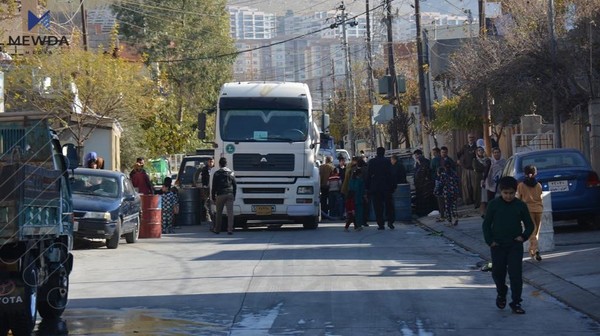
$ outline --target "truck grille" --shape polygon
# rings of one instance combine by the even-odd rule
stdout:
[[[282,199],[268,198],[263,198],[257,199],[245,198],[247,199],[243,199],[244,204],[254,205],[273,204],[284,204],[284,200]]]
[[[243,188],[242,189],[243,193],[248,194],[263,194],[267,193],[274,194],[284,194],[285,192],[285,188],[253,188],[245,187]]]
[[[294,154],[269,154],[265,155],[255,154],[233,154],[233,171],[294,171]]]

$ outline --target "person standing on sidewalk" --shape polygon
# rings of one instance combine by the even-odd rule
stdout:
[[[542,186],[536,179],[537,169],[534,165],[529,165],[524,167],[525,181],[520,182],[517,188],[516,197],[520,199],[526,203],[534,226],[533,232],[529,238],[530,243],[529,248],[529,254],[532,260],[542,261],[542,258],[539,252],[538,241],[541,225],[541,221],[543,209],[542,194]]]
[[[215,202],[216,208],[216,214],[215,212],[216,219],[213,231],[215,234],[219,234],[221,230],[223,209],[225,205],[227,209],[228,225],[227,229],[229,235],[233,234],[234,226],[233,203],[235,198],[237,186],[233,171],[227,168],[227,159],[223,157],[219,161],[220,169],[215,172],[213,176],[211,191],[211,199]]]
[[[488,200],[487,197],[487,193],[485,187],[485,181],[484,177],[487,173],[491,164],[490,159],[486,156],[485,151],[483,147],[478,147],[476,151],[476,157],[473,159],[472,166],[474,170],[474,181],[478,184],[474,194],[475,206],[479,208],[481,216],[484,216]]]
[[[477,148],[474,134],[468,134],[468,143],[463,146],[457,153],[458,164],[461,168],[461,173],[460,177],[462,197],[465,205],[476,204],[475,208],[479,208],[479,201],[474,199],[476,188],[480,188],[478,181],[475,181],[475,175],[472,164],[476,155],[475,153]]]
[[[514,314],[524,314],[525,310],[521,307],[523,282],[522,275],[523,242],[531,236],[534,226],[526,204],[515,196],[518,183],[513,177],[506,176],[500,179],[499,184],[501,196],[492,200],[488,205],[487,211],[482,226],[484,238],[490,248],[492,261],[492,276],[497,290],[496,305],[499,309],[504,309],[506,305],[506,297],[508,290],[506,283],[507,270],[509,276],[512,302],[510,306]],[[524,230],[521,223],[524,222]]]
[[[329,206],[328,201],[329,189],[328,180],[332,173],[335,168],[332,162],[333,160],[332,156],[326,156],[325,163],[319,166],[320,186],[320,199],[321,209],[324,214],[328,216],[329,214]]]
[[[135,164],[134,169],[130,173],[130,179],[133,185],[139,193],[147,195],[151,195],[154,193],[152,183],[151,183],[148,175],[143,167],[145,162],[143,157],[138,157]]]
[[[378,147],[376,151],[376,157],[368,161],[367,173],[365,180],[365,187],[373,201],[373,205],[376,219],[378,226],[378,230],[385,230],[384,209],[385,209],[389,229],[395,229],[393,223],[395,219],[393,200],[392,194],[397,189],[396,178],[390,160],[384,157],[385,151],[385,147]]]
[[[202,197],[203,208],[202,210],[204,217],[208,223],[212,223],[211,214],[211,208],[210,185],[210,176],[213,170],[214,166],[214,158],[210,157],[207,161],[206,165],[201,169],[199,174],[200,176],[201,187],[205,188],[205,196]]]

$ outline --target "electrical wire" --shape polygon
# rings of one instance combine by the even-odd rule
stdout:
[[[316,34],[331,28],[327,26],[322,28],[284,40],[273,43],[266,45],[244,50],[234,52],[215,55],[190,58],[185,58],[169,60],[157,60],[154,62],[163,63],[170,63],[190,61],[204,60],[236,56],[240,54],[253,51],[267,48],[305,37]],[[348,16],[338,24],[344,24],[347,22],[352,22],[359,16],[366,14],[366,11],[364,12],[350,17]],[[369,10],[369,12],[375,11],[377,9],[382,7],[386,4],[385,2]]]

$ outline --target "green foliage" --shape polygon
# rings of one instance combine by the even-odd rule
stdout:
[[[435,119],[431,122],[435,128],[442,131],[449,131],[457,129],[464,130],[469,130],[481,128],[483,124],[481,116],[481,107],[471,95],[464,95],[462,96],[456,96],[449,98],[444,98],[440,101],[434,102],[433,107],[435,115]]]
[[[231,66],[235,58],[235,48],[229,34],[229,16],[225,9],[225,0],[189,0],[181,2],[175,2],[164,0],[150,0],[137,4],[130,2],[114,3],[113,8],[122,24],[120,31],[124,40],[128,41],[138,48],[148,64],[153,64],[155,79],[159,84],[167,102],[168,110],[160,110],[149,120],[154,120],[152,128],[146,137],[156,140],[172,142],[168,145],[153,143],[156,152],[176,150],[193,150],[199,142],[189,139],[196,139],[194,127],[197,113],[206,108],[214,107],[222,84],[231,78]],[[177,136],[186,138],[176,140]],[[166,139],[172,134],[174,138]]]

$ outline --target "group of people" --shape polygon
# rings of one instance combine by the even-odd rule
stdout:
[[[498,147],[493,147],[491,158],[486,155],[482,138],[476,141],[474,134],[468,134],[468,142],[457,153],[457,162],[448,156],[448,148],[444,146],[432,149],[432,157],[430,161],[424,158],[420,150],[415,151],[416,168],[415,173],[415,184],[417,196],[416,213],[421,216],[426,215],[436,207],[440,214],[437,221],[446,221],[448,225],[458,225],[457,206],[460,198],[465,205],[472,205],[479,210],[483,218],[488,201],[494,198],[498,192],[497,184],[506,163]],[[429,196],[432,189],[435,202],[431,202]],[[430,185],[433,180],[433,187]]]
[[[233,234],[233,201],[235,197],[237,187],[235,177],[233,171],[227,167],[227,162],[226,158],[220,158],[219,163],[219,169],[214,169],[214,158],[209,158],[206,165],[198,171],[200,183],[203,187],[210,187],[210,193],[209,198],[204,203],[208,221],[212,224],[211,229],[215,234],[219,234],[221,230],[221,226],[222,214],[225,206],[227,209],[228,224],[227,226],[228,234]],[[165,177],[162,184],[160,193],[162,214],[162,233],[172,233],[176,216],[179,211],[179,200],[177,188],[173,186],[173,182],[171,177]],[[155,194],[148,175],[144,168],[145,161],[143,157],[138,157],[135,162],[134,168],[130,173],[130,178],[134,187],[137,189],[140,194],[149,195]],[[210,221],[210,201],[215,203],[216,208],[215,221]]]
[[[356,231],[360,231],[363,226],[368,226],[367,222],[371,201],[379,230],[384,230],[386,221],[389,229],[394,229],[395,213],[393,202],[393,195],[398,183],[406,183],[406,170],[396,155],[389,159],[384,156],[386,150],[382,147],[378,147],[376,152],[376,156],[368,161],[364,155],[355,156],[347,166],[344,157],[340,156],[338,166],[333,166],[333,157],[326,157],[325,163],[319,166],[320,182],[320,197],[322,214],[329,217],[345,219],[345,229],[347,232],[352,223]]]

